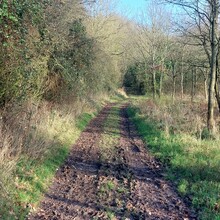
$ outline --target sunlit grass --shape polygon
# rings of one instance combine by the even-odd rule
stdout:
[[[120,133],[119,122],[119,117],[120,109],[117,107],[119,106],[116,106],[112,107],[109,113],[109,115],[104,123],[103,133],[101,136],[100,143],[99,141],[99,146],[101,154],[101,159],[104,163],[105,162],[111,159],[111,157],[115,155],[116,151],[116,148],[119,142]]]
[[[81,131],[85,129],[89,122],[95,115],[86,113],[82,114],[79,118],[75,118],[70,114],[63,115],[59,112],[53,112],[50,114],[42,116],[42,121],[37,128],[42,139],[48,140],[51,145],[44,149],[32,148],[32,152],[25,154],[19,158],[13,175],[12,176],[14,182],[10,187],[10,197],[8,203],[4,199],[2,206],[6,206],[11,211],[5,210],[0,210],[0,219],[11,219],[9,220],[17,219],[22,220],[26,218],[26,216],[30,210],[34,211],[37,207],[43,195],[48,188],[57,170],[64,162],[67,157],[72,145],[80,135]]]
[[[181,132],[177,130],[174,134],[170,133],[167,135],[166,131],[159,125],[160,121],[155,120],[149,113],[147,117],[143,114],[142,114],[140,109],[133,107],[128,110],[130,116],[134,122],[140,134],[144,140],[147,146],[155,156],[159,158],[166,166],[166,177],[176,184],[178,190],[181,195],[190,197],[194,208],[198,211],[200,219],[209,220],[220,220],[220,142],[218,139],[214,140],[208,139],[203,140],[187,132]],[[140,107],[137,100],[135,106]]]

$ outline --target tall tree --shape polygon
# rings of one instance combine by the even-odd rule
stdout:
[[[160,68],[164,66],[164,61],[167,55],[169,44],[170,19],[170,15],[167,11],[162,9],[162,7],[155,3],[157,2],[152,0],[152,4],[144,11],[140,14],[140,18],[136,26],[135,32],[133,36],[134,41],[134,45],[139,53],[139,59],[145,63],[146,74],[150,74],[151,78],[151,84],[152,94],[155,99],[157,94],[161,95],[162,91],[163,75],[164,68]]]
[[[209,79],[208,98],[207,126],[210,131],[214,133],[215,127],[214,113],[215,95],[216,78],[217,66],[217,58],[219,50],[218,22],[219,10],[219,0],[209,0],[205,1],[195,0],[165,0],[166,2],[174,4],[179,6],[185,11],[186,11],[189,19],[186,25],[181,25],[181,30],[187,34],[191,38],[195,39],[195,43],[199,46],[203,46],[205,52],[209,61],[210,69]]]

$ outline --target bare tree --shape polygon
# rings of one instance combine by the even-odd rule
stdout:
[[[140,14],[140,18],[136,26],[136,33],[134,33],[133,39],[134,39],[133,43],[139,53],[139,60],[141,60],[145,63],[146,73],[151,75],[151,85],[153,97],[156,98],[157,93],[161,96],[163,83],[164,65],[164,61],[167,55],[168,45],[170,41],[169,37],[170,23],[170,14],[166,11],[161,8],[154,0],[151,5],[144,11]],[[156,79],[157,77],[157,73],[159,73],[159,84]]]
[[[209,79],[208,96],[208,103],[207,122],[207,126],[210,131],[214,133],[215,127],[214,112],[216,85],[217,60],[219,49],[218,25],[219,7],[219,0],[209,0],[205,1],[193,0],[165,0],[166,2],[174,4],[181,7],[186,13],[189,19],[185,25],[181,25],[181,30],[191,38],[195,39],[194,44],[199,46],[203,46],[205,52],[209,61],[210,69]]]

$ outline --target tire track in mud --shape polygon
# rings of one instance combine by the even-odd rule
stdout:
[[[196,219],[196,216],[194,212],[188,208],[188,206],[177,194],[173,185],[167,181],[164,180],[162,176],[161,164],[147,151],[145,146],[143,142],[137,134],[134,126],[129,120],[125,105],[121,109],[121,131],[120,146],[124,151],[125,158],[128,168],[132,174],[130,185],[130,197],[127,206],[131,213],[130,219],[149,219],[149,220],[160,219],[169,220],[167,219],[177,220],[181,220]]]
[[[135,131],[134,127],[129,120],[126,109],[127,105],[120,105],[120,119],[117,123],[118,111],[113,111],[113,108],[118,108],[111,104],[104,108],[97,117],[89,124],[88,128],[84,131],[75,145],[64,165],[58,171],[51,187],[49,191],[42,202],[38,212],[29,216],[28,220],[34,220],[38,219],[47,220],[67,220],[71,219],[82,220],[104,220],[110,219],[114,220],[163,219],[181,220],[196,219],[195,215],[181,199],[175,191],[171,183],[164,180],[161,174],[161,165],[149,153]],[[109,127],[104,124],[109,120],[113,120]],[[115,126],[114,131],[111,126]]]
[[[63,166],[58,171],[54,179],[53,183],[41,204],[37,213],[29,216],[28,219],[31,220],[43,219],[48,220],[59,220],[64,219],[68,220],[77,219],[92,219],[92,216],[97,215],[97,203],[96,205],[97,197],[98,173],[100,166],[99,158],[100,158],[99,148],[97,146],[103,131],[103,126],[105,121],[108,116],[111,109],[114,104],[109,104],[103,109],[95,119],[93,119],[77,141],[70,153],[70,154]]]

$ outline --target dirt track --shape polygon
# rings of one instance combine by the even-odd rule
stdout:
[[[45,196],[37,213],[29,216],[29,220],[41,219],[56,220],[69,219],[73,220],[94,219],[128,219],[132,220],[145,219],[162,219],[166,220],[171,219],[179,220],[196,219],[194,214],[181,199],[176,192],[172,184],[164,180],[161,174],[161,164],[156,161],[149,153],[146,149],[143,143],[136,133],[134,127],[129,120],[126,111],[126,105],[120,105],[120,119],[119,127],[114,132],[114,139],[118,139],[110,143],[107,153],[103,156],[103,148],[102,144],[107,142],[102,142],[103,134],[113,135],[112,129],[106,126],[106,120],[114,120],[118,117],[117,112],[112,110],[113,108],[118,109],[111,104],[104,108],[97,117],[89,125],[87,129],[83,132],[75,145],[74,145],[70,155],[63,166],[58,171],[49,192]]]

